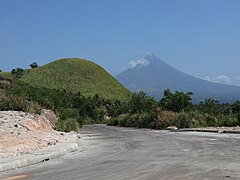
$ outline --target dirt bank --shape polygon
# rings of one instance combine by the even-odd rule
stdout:
[[[52,146],[59,142],[67,141],[67,137],[65,133],[57,132],[52,127],[57,123],[57,118],[53,112],[49,110],[43,110],[41,115],[35,115],[23,112],[11,111],[0,111],[0,158],[3,158],[11,156],[17,156],[17,155],[30,153],[36,150],[38,150],[48,146]]]

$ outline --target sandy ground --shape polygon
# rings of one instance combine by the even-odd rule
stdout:
[[[21,154],[25,154],[33,152],[33,151],[41,149],[45,147],[55,145],[56,143],[66,141],[68,136],[64,133],[58,132],[53,130],[52,126],[57,122],[57,118],[53,112],[48,110],[43,110],[42,115],[34,115],[27,113],[23,112],[11,111],[0,111],[0,158],[4,158],[12,156],[16,156]]]
[[[73,180],[143,180],[240,180],[240,168],[239,164],[240,160],[240,134],[229,134],[197,132],[172,132],[157,130],[149,130],[129,128],[114,127],[103,125],[92,125],[90,126],[84,126],[81,130],[81,137],[80,142],[83,150],[70,153],[63,157],[58,158],[42,163],[22,168],[4,173],[1,177],[15,177],[21,175],[30,175],[25,179],[32,180],[58,180],[62,179]]]

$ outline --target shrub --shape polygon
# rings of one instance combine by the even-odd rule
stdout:
[[[76,131],[77,132],[80,128],[79,124],[76,119],[71,118],[67,118],[67,119],[62,120],[61,119],[57,125],[56,129],[59,131],[68,132],[72,131]]]
[[[188,114],[189,113],[181,112],[177,114],[174,120],[175,127],[176,126],[179,128],[190,128],[191,126],[191,120]]]
[[[240,113],[238,113],[237,116],[237,125],[240,126]]]
[[[108,125],[114,126],[118,126],[119,123],[118,118],[112,118],[112,120],[111,118],[107,124]]]
[[[149,126],[149,125],[152,120],[152,114],[145,112],[143,113],[141,113],[138,118],[139,122],[137,127],[142,128],[153,128]]]
[[[191,127],[195,128],[199,127],[203,127],[207,126],[207,125],[206,121],[205,116],[202,112],[198,111],[192,111],[188,112],[189,119],[191,120]]]
[[[61,120],[65,120],[65,121],[70,118],[73,119],[74,119],[78,122],[79,126],[79,127],[83,127],[82,126],[84,123],[84,117],[83,117],[79,115],[79,111],[78,109],[69,108],[62,110],[60,113],[60,118]]]
[[[121,114],[120,116],[119,114],[118,121],[119,126],[127,126],[127,122],[130,116],[129,114]]]
[[[139,115],[138,114],[134,114],[134,115],[129,116],[127,120],[126,126],[129,127],[139,127]]]
[[[37,68],[38,66],[37,62],[32,62],[34,63],[30,64],[30,67],[33,68]]]
[[[13,110],[16,111],[22,111],[31,113],[40,114],[42,108],[36,103],[29,101],[22,97],[15,96],[6,94],[3,90],[0,90],[0,110],[3,111]]]
[[[207,126],[213,127],[217,126],[218,119],[216,119],[218,118],[212,115],[206,114],[205,121],[206,119]]]
[[[24,70],[21,68],[15,68],[17,69],[12,69],[11,73],[14,79],[20,79],[24,74]]]
[[[158,129],[163,129],[174,124],[174,120],[175,116],[174,112],[170,111],[163,111],[159,108],[158,108],[156,109],[155,110],[153,116],[154,125],[155,127],[153,128]]]
[[[229,126],[227,127],[233,126],[237,126],[238,124],[238,117],[233,115],[230,115],[226,116],[222,116],[222,117],[218,119],[217,126]]]

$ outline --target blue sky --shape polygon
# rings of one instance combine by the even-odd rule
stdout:
[[[0,69],[8,71],[16,67],[26,68],[31,62],[36,61],[41,65],[45,64],[56,59],[67,57],[80,57],[89,59],[101,65],[112,74],[116,75],[128,67],[130,61],[140,59],[149,51],[159,57],[167,63],[180,70],[192,75],[210,80],[231,84],[240,84],[240,1],[238,0],[0,0]]]

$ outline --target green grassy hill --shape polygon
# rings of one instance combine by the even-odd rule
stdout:
[[[130,96],[130,92],[100,66],[90,61],[78,58],[71,58],[67,59],[61,59],[50,63],[43,66],[28,70],[22,77],[21,80],[29,84],[34,87],[43,87],[53,89],[63,89],[68,90],[72,92],[80,92],[86,96],[93,96],[97,94],[102,97],[112,99],[127,100]]]
[[[11,79],[12,77],[10,72],[0,72],[0,76]]]

